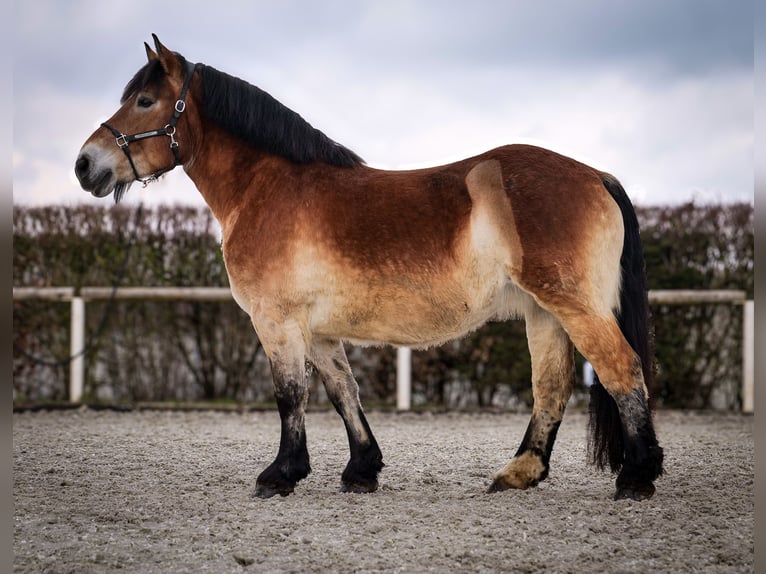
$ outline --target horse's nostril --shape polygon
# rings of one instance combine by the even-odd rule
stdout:
[[[90,168],[90,161],[87,155],[81,155],[77,160],[75,166],[75,172],[78,179],[82,179],[88,172]]]

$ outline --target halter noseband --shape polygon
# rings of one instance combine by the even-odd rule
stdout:
[[[176,124],[181,114],[185,111],[186,105],[185,100],[191,79],[198,66],[187,61],[187,72],[179,98],[175,104],[173,114],[169,122],[164,128],[127,135],[104,122],[100,125],[111,131],[117,144],[127,157],[135,176],[136,180],[142,182],[145,188],[149,183],[157,180],[160,176],[181,164],[178,148],[178,143],[175,139]],[[170,140],[170,148],[173,152],[174,162],[172,166],[161,169],[146,177],[140,178],[129,149],[129,143],[157,136],[168,136]]]

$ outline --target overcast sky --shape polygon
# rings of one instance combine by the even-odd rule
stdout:
[[[724,0],[458,0],[190,1],[18,0],[15,5],[13,203],[29,204],[99,202],[79,188],[72,171],[79,148],[94,129],[117,109],[124,85],[146,60],[143,44],[154,31],[169,48],[261,87],[335,140],[354,150],[373,167],[397,169],[434,165],[463,158],[506,143],[533,143],[563,153],[617,175],[637,205],[753,200],[753,1]],[[179,168],[145,190],[135,184],[126,196],[126,202],[203,204],[201,197]]]

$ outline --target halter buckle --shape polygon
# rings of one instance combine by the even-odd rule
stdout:
[[[175,111],[179,114],[184,112],[185,110],[186,104],[184,100],[178,99],[175,105]]]
[[[120,148],[125,148],[128,146],[127,135],[125,134],[121,134],[115,138],[115,140],[117,144]]]

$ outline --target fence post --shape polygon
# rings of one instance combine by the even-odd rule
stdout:
[[[82,352],[84,348],[85,340],[85,303],[83,297],[73,297],[71,301],[71,324],[70,347],[70,356],[72,357],[70,365],[70,375],[69,398],[70,402],[80,402],[83,392],[84,368],[84,356]]]
[[[397,347],[397,378],[396,382],[397,390],[397,410],[410,410],[411,404],[411,349],[408,347]]]
[[[742,380],[742,411],[749,414],[754,412],[754,351],[755,347],[754,342],[754,300],[747,300],[743,306],[743,336],[742,343],[743,347]]]

